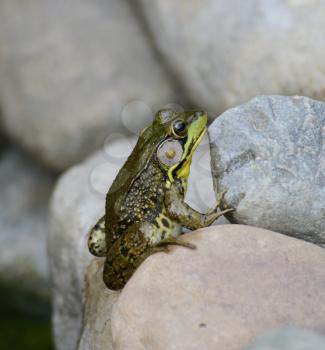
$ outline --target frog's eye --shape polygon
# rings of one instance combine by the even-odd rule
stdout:
[[[181,137],[184,136],[186,129],[186,123],[182,120],[177,120],[173,123],[172,127],[173,133],[177,136]]]
[[[181,143],[176,140],[165,140],[159,147],[157,153],[158,160],[164,165],[169,167],[181,161],[183,153],[183,149]]]

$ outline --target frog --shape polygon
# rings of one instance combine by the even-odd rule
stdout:
[[[160,252],[169,252],[170,245],[176,245],[195,250],[195,245],[182,239],[183,228],[194,230],[208,226],[221,216],[234,210],[224,204],[226,189],[217,195],[216,205],[205,214],[199,212],[186,203],[185,198],[193,155],[207,129],[208,115],[205,111],[186,111],[180,112],[170,109],[161,109],[155,114],[152,124],[142,130],[134,149],[117,175],[106,195],[105,215],[99,219],[89,232],[88,246],[90,253],[97,257],[105,257],[103,276],[104,283],[111,290],[121,290],[127,283],[141,263],[152,254]]]

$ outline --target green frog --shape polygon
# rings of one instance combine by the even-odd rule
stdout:
[[[221,211],[220,206],[224,199],[225,191],[218,195],[216,206],[205,214],[200,213],[189,206],[184,200],[192,157],[207,128],[207,113],[200,111],[194,111],[178,113],[170,109],[164,109],[157,112],[152,124],[141,132],[137,144],[124,165],[119,172],[108,192],[106,199],[106,213],[91,230],[88,242],[89,249],[92,254],[99,257],[106,257],[104,268],[103,278],[107,287],[112,290],[121,290],[141,263],[150,255],[157,252],[168,252],[168,245],[177,245],[193,249],[195,246],[178,238],[182,233],[182,226],[192,230],[208,226],[221,216],[233,210],[229,208]]]

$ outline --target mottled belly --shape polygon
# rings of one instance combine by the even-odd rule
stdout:
[[[173,221],[162,212],[152,223],[147,222],[143,224],[142,229],[146,237],[152,246],[156,245],[156,244],[165,239],[171,237],[175,237],[179,236],[182,232],[182,226],[177,223],[178,222]]]

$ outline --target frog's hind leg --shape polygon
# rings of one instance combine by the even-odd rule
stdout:
[[[105,228],[105,216],[103,216],[91,230],[89,236],[88,243],[88,247],[91,254],[98,257],[104,257],[106,254],[106,249]]]
[[[128,228],[123,235],[116,240],[108,250],[104,268],[103,278],[107,287],[112,290],[118,290],[122,289],[138,267],[146,258],[152,254],[159,252],[168,252],[168,245],[159,247],[155,246],[150,246],[149,242],[141,229],[139,224],[135,223]]]

